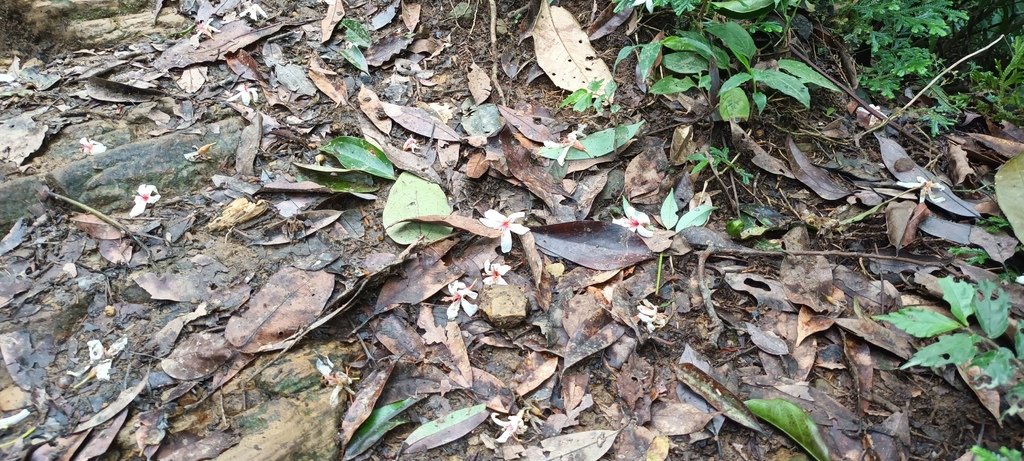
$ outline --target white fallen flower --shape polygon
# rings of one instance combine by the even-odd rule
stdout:
[[[643,237],[652,237],[654,234],[650,228],[651,222],[649,217],[644,213],[635,209],[623,198],[623,204],[624,218],[613,219],[612,223],[625,227]]]
[[[512,268],[508,265],[501,264],[496,262],[492,263],[489,259],[484,262],[483,273],[484,276],[483,281],[484,285],[507,285],[507,283],[502,276]]]
[[[104,152],[107,150],[106,146],[99,142],[84,137],[79,140],[81,151],[90,155],[99,154]]]
[[[543,142],[545,147],[555,149],[559,149],[559,154],[556,160],[559,166],[563,166],[570,148],[574,148],[580,151],[586,152],[586,148],[579,142],[579,138],[584,137],[585,124],[581,124],[573,131],[566,135],[563,142],[547,141]]]
[[[156,186],[143,184],[138,187],[136,196],[134,198],[135,205],[129,213],[129,217],[136,217],[142,214],[148,205],[155,203],[161,198],[157,191]]]
[[[449,320],[455,320],[458,316],[460,307],[470,316],[474,315],[478,310],[478,306],[469,301],[469,299],[477,299],[477,293],[469,288],[463,282],[456,280],[449,284],[447,288],[450,295],[442,298],[444,302],[451,302],[447,311],[447,316]]]
[[[663,327],[667,324],[667,317],[662,313],[658,313],[658,306],[655,305],[644,299],[641,304],[637,305],[638,312],[637,317],[641,322],[645,324],[649,332],[652,332]]]
[[[633,7],[637,7],[643,4],[649,13],[653,13],[654,4],[653,6],[653,0],[634,0],[632,4]]]
[[[918,176],[915,182],[905,182],[901,181],[896,183],[901,187],[907,188],[909,190],[919,190],[919,203],[923,203],[926,198],[931,200],[934,203],[939,203],[944,202],[945,198],[937,194],[937,191],[945,190],[945,186],[937,181],[928,180],[922,176]]]
[[[528,228],[514,221],[525,218],[525,212],[516,212],[506,216],[495,210],[491,209],[484,213],[484,218],[479,218],[479,221],[487,227],[501,231],[501,236],[500,243],[502,252],[507,253],[511,250],[512,244],[512,240],[511,233],[522,235],[530,231]]]
[[[258,21],[260,16],[261,16],[265,19],[270,17],[265,10],[256,2],[247,2],[244,4],[244,8],[240,15],[244,17],[247,16],[254,22]]]
[[[90,364],[94,371],[97,379],[105,381],[110,380],[110,373],[113,361],[125,348],[128,341],[128,337],[123,337],[113,343],[106,350],[100,340],[90,340],[87,344],[89,350],[90,360]]]
[[[507,442],[511,438],[526,431],[526,426],[524,417],[526,409],[522,408],[517,414],[509,416],[507,421],[500,420],[497,413],[492,413],[490,417],[493,423],[503,428],[503,432],[494,441],[500,444]]]
[[[336,368],[330,358],[319,356],[319,353],[315,365],[317,369],[321,374],[326,385],[334,386],[330,399],[330,405],[335,408],[341,401],[340,397],[343,390],[353,396],[356,392],[349,387],[356,381],[343,371],[333,369]]]
[[[227,102],[238,100],[245,106],[250,106],[250,104],[258,102],[259,98],[258,90],[254,86],[252,87],[244,83],[236,87],[236,93],[232,96],[226,99]]]

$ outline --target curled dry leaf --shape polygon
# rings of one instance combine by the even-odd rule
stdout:
[[[169,356],[161,361],[161,367],[170,377],[181,380],[194,380],[204,378],[211,375],[220,367],[236,354],[222,334],[209,332],[199,332],[189,336],[177,346]]]
[[[823,199],[830,200],[837,200],[850,195],[853,191],[848,185],[833,178],[827,171],[811,162],[790,137],[786,140],[789,148],[789,164],[794,176]]]
[[[370,377],[366,378],[346,411],[341,424],[339,437],[341,446],[345,446],[362,424],[371,414],[378,398],[383,390],[395,367],[396,360],[391,359],[380,362],[380,366]]]
[[[401,126],[414,133],[433,139],[438,139],[448,141],[460,141],[461,137],[457,132],[424,110],[417,107],[401,106],[393,104],[380,102],[385,114]]]
[[[540,250],[549,255],[564,258],[583,266],[598,270],[610,270],[628,267],[652,258],[654,255],[641,238],[624,227],[601,221],[577,221],[530,228]]]
[[[467,76],[469,89],[472,96],[476,104],[483,104],[490,96],[492,89],[490,79],[486,71],[480,68],[476,63],[472,63],[470,67],[470,71]]]
[[[403,219],[397,222],[415,222],[437,224],[442,224],[480,236],[490,238],[499,238],[502,231],[484,226],[478,219],[454,214],[449,215],[427,215],[408,218]]]

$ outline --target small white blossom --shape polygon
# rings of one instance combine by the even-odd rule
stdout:
[[[491,421],[495,424],[503,428],[503,432],[494,440],[499,444],[506,443],[510,438],[514,438],[518,434],[525,432],[527,427],[524,418],[526,408],[520,410],[517,414],[509,416],[507,421],[500,420],[497,413],[491,413]]]
[[[1024,275],[1023,275],[1016,277],[1016,283],[1024,285]]]
[[[944,185],[936,181],[932,181],[918,175],[915,182],[898,182],[896,184],[909,190],[919,190],[919,202],[923,203],[926,198],[931,200],[934,203],[941,203],[946,199],[936,193],[945,189]]]
[[[108,149],[106,146],[99,142],[84,137],[79,140],[81,151],[90,155],[99,154],[104,152]]]
[[[583,137],[586,125],[581,124],[573,131],[566,135],[563,142],[545,141],[543,146],[554,149],[559,149],[559,156],[555,159],[560,166],[563,166],[570,148],[574,148],[581,151],[586,152],[586,148],[579,142],[579,138]]]
[[[613,219],[612,223],[625,227],[643,237],[652,237],[654,234],[650,227],[651,222],[649,217],[644,213],[633,208],[624,198],[623,203],[624,218]]]
[[[254,22],[258,21],[260,16],[264,18],[269,18],[269,16],[265,10],[256,2],[246,2],[244,5],[245,7],[239,15],[244,17],[247,16]]]
[[[225,101],[230,102],[238,100],[244,105],[248,107],[251,103],[255,103],[259,101],[259,96],[257,88],[253,86],[249,86],[244,83],[236,87],[236,93]]]
[[[447,316],[449,320],[455,320],[458,316],[460,307],[470,316],[474,315],[478,309],[477,305],[472,303],[469,299],[476,299],[478,294],[466,286],[465,283],[456,280],[448,285],[447,289],[450,295],[441,299],[451,303],[447,311]]]
[[[409,152],[417,153],[422,149],[418,142],[414,138],[410,136],[404,143],[402,149]]]
[[[344,391],[354,396],[355,392],[350,386],[356,381],[346,373],[340,370],[335,370],[335,366],[329,358],[318,355],[315,365],[318,371],[321,373],[323,380],[327,385],[334,386],[330,399],[330,406],[335,407],[341,402],[341,392]]]
[[[110,374],[113,360],[123,351],[127,344],[128,338],[124,336],[110,345],[109,349],[105,349],[99,340],[90,340],[87,344],[89,350],[90,360],[90,366],[94,371],[97,379],[105,381],[110,380]]]
[[[652,332],[663,327],[667,324],[667,317],[662,313],[658,313],[658,307],[644,299],[641,304],[637,305],[638,312],[637,317],[641,322],[645,324],[649,332]]]
[[[502,276],[507,273],[511,268],[509,265],[504,265],[496,262],[492,263],[489,259],[484,262],[483,273],[484,276],[483,281],[484,285],[507,285],[507,283]]]
[[[529,228],[514,222],[525,217],[525,212],[516,212],[506,216],[497,211],[492,209],[485,212],[484,217],[479,219],[481,223],[490,228],[500,230],[501,232],[501,251],[506,254],[511,250],[512,244],[512,240],[511,233],[522,235],[529,232]]]
[[[632,6],[635,7],[642,5],[644,5],[649,13],[653,13],[653,7],[654,9],[653,0],[634,0]]]
[[[142,214],[146,210],[147,205],[155,203],[161,198],[157,191],[156,186],[144,184],[138,187],[136,196],[134,198],[135,205],[129,213],[129,217],[136,217]]]

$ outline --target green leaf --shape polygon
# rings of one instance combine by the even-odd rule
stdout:
[[[653,94],[670,94],[684,92],[695,87],[695,83],[689,76],[682,79],[670,76],[667,76],[654,83],[650,88],[650,92]]]
[[[908,307],[889,314],[873,316],[874,320],[884,320],[911,335],[920,338],[929,338],[958,329],[962,326],[956,321],[936,312],[916,307]]]
[[[666,69],[679,74],[700,74],[708,71],[709,67],[708,61],[695,52],[689,51],[682,51],[667,54],[663,57],[662,66]]]
[[[977,353],[977,349],[975,345],[978,340],[976,336],[964,333],[957,333],[942,336],[934,343],[918,350],[900,369],[906,369],[913,366],[938,367],[953,364],[959,365],[967,362],[974,358]]]
[[[708,24],[705,30],[722,41],[744,66],[744,68],[749,68],[749,64],[750,60],[757,51],[756,45],[748,32],[736,22],[731,21],[723,23],[714,23]]]
[[[738,87],[743,84],[751,80],[752,78],[751,74],[747,73],[739,73],[734,75],[725,81],[719,91],[720,96],[723,93]]]
[[[990,382],[978,387],[987,388],[995,388],[1010,383],[1016,369],[1010,364],[1014,354],[1008,349],[1004,347],[999,348],[982,353],[978,355],[971,361],[971,365],[977,366],[982,369],[983,373],[990,378]]]
[[[803,409],[788,401],[781,399],[752,399],[744,402],[752,413],[779,429],[808,452],[816,461],[829,461],[830,457],[828,447],[818,427]]]
[[[653,42],[641,46],[637,66],[640,71],[639,73],[641,80],[646,81],[649,76],[660,53],[662,47],[660,42]]]
[[[755,91],[752,95],[752,99],[757,109],[759,114],[763,111],[766,105],[767,99],[766,95],[759,91]]]
[[[369,33],[361,23],[352,19],[344,19],[340,22],[346,30],[345,39],[356,47],[367,48],[371,46],[372,42]]]
[[[368,65],[364,55],[360,49],[354,45],[343,47],[339,52],[343,58],[355,67],[364,73],[368,73]]]
[[[662,45],[676,51],[688,51],[695,52],[709,62],[713,55],[720,69],[727,69],[729,61],[729,56],[721,49],[712,45],[708,40],[697,33],[692,31],[685,31],[678,35],[667,37],[661,41]]]
[[[684,229],[691,227],[697,227],[702,226],[708,222],[710,215],[717,207],[705,204],[706,205],[701,205],[687,212],[681,217],[679,219],[675,227],[675,231],[679,232]]]
[[[644,121],[629,125],[623,125],[596,132],[579,139],[580,144],[584,145],[585,151],[581,151],[571,147],[566,156],[566,160],[579,160],[599,157],[610,153],[621,147],[634,137]],[[541,147],[536,154],[544,158],[557,159],[562,148],[557,147]]]
[[[488,417],[489,413],[485,404],[479,404],[474,406],[453,411],[435,420],[425,423],[412,432],[404,441],[406,447],[405,454],[412,454],[430,449],[458,439],[471,431]]]
[[[750,105],[744,90],[740,88],[734,88],[721,94],[719,98],[719,111],[720,115],[723,120],[746,120],[750,114]]]
[[[362,171],[378,177],[391,180],[395,179],[395,171],[392,163],[379,148],[363,139],[349,136],[341,136],[333,139],[320,147],[321,151],[332,156],[345,168]]]
[[[1024,155],[1017,155],[1006,162],[998,171],[995,176],[995,185],[996,201],[1008,220],[1018,240],[1024,239]]]
[[[563,108],[571,105],[575,106],[581,99],[585,97],[589,99],[590,92],[585,88],[581,88],[571,93],[568,97],[564,98],[559,107],[559,108]]]
[[[307,164],[293,163],[307,179],[329,188],[334,192],[353,193],[366,193],[376,191],[378,188],[369,176],[359,171],[312,164]]]
[[[421,237],[428,243],[444,238],[452,232],[451,227],[434,224],[406,222],[399,222],[412,218],[429,215],[448,215],[453,211],[444,193],[440,186],[426,181],[410,173],[401,173],[391,189],[383,211],[382,222],[387,234],[398,244],[407,245],[417,241]]]
[[[613,65],[613,74],[614,74],[618,64],[622,61],[626,59],[632,53],[634,49],[640,45],[629,45],[631,46],[626,46],[621,49],[618,53],[615,61]]]
[[[352,437],[345,449],[344,460],[354,459],[372,446],[388,432],[398,426],[409,422],[404,419],[395,419],[396,416],[422,399],[422,397],[411,397],[375,409],[357,430]]]
[[[1024,326],[1018,324],[1018,328],[1015,335],[1015,340],[1016,358],[1024,360]]]
[[[780,59],[778,63],[779,68],[795,76],[804,83],[809,84],[813,84],[832,91],[840,92],[841,90],[829,80],[807,65],[802,62],[788,59]]]
[[[975,301],[975,315],[980,327],[990,339],[998,338],[1007,330],[1009,317],[1010,299],[1006,292],[989,280],[984,280],[978,283],[978,288],[981,293],[981,299]]]
[[[795,99],[803,105],[808,108],[810,107],[810,95],[806,86],[797,78],[781,72],[769,69],[753,69],[752,72],[756,81],[781,92]]]
[[[663,202],[660,209],[660,217],[663,225],[668,229],[672,229],[679,220],[678,212],[679,208],[675,198],[674,189],[672,189]]]
[[[942,292],[943,299],[949,304],[953,315],[964,326],[968,325],[967,318],[974,313],[973,303],[977,296],[975,288],[969,283],[958,281],[951,277],[947,276],[938,280],[938,285]]]
[[[757,12],[774,6],[775,0],[728,0],[730,1],[710,2],[714,7],[734,12],[734,13],[745,14]]]

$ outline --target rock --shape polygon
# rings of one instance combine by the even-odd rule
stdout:
[[[520,288],[509,285],[491,285],[483,288],[480,298],[480,308],[495,326],[501,328],[511,328],[521,323],[525,320],[527,312],[527,299],[524,292]]]
[[[39,207],[41,203],[39,191],[45,186],[39,179],[31,177],[23,177],[0,181],[0,202],[0,237],[6,234],[17,220],[26,214],[31,207]]]
[[[126,211],[131,208],[135,189],[141,184],[154,184],[163,197],[170,198],[188,192],[200,184],[208,182],[211,175],[218,171],[218,166],[235,152],[243,124],[240,118],[232,118],[207,126],[203,135],[183,133],[171,133],[160,137],[114,147],[103,153],[73,162],[54,171],[50,185],[64,189],[56,191],[106,212],[115,210]],[[209,161],[193,163],[184,158],[184,154],[193,152],[195,148],[213,142],[217,143],[208,151]]]

